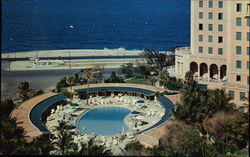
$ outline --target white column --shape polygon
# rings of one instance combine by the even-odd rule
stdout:
[[[218,74],[217,78],[218,82],[222,81],[220,79],[220,69],[218,67]]]
[[[200,78],[200,64],[197,63],[198,73],[198,81]]]
[[[208,65],[208,80],[206,81],[210,81],[210,65]]]

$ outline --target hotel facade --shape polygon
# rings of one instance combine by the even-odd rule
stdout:
[[[209,89],[221,88],[225,88],[232,100],[231,101],[236,104],[239,110],[243,112],[248,112],[249,104],[245,97],[249,98],[249,84],[250,80],[249,75],[250,65],[249,61],[250,49],[250,1],[246,0],[191,0],[191,44],[190,48],[188,47],[177,48],[175,51],[176,56],[175,61],[175,72],[177,77],[184,78],[185,74],[189,70],[193,72],[196,80],[201,84],[206,84]]]

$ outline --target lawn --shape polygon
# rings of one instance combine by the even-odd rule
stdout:
[[[126,80],[125,82],[127,83],[138,84],[151,85],[150,81],[147,80],[149,79],[132,79],[130,80]]]

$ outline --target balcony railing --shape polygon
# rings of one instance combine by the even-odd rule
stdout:
[[[245,14],[245,18],[250,18],[250,11],[246,11]]]

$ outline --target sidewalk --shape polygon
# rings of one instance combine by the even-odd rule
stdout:
[[[102,65],[106,68],[118,68],[123,64],[127,63],[131,63],[136,62],[136,60],[139,62],[143,62],[143,59],[95,59],[96,60],[92,59],[90,60],[87,59],[83,60],[76,60],[64,61],[64,62],[56,60],[50,60],[48,61],[44,60],[40,60],[38,63],[40,64],[36,66],[35,61],[18,61],[10,62],[9,66],[7,66],[6,65],[5,70],[10,71],[29,70],[44,70],[63,69],[75,69],[90,68],[96,65]]]

